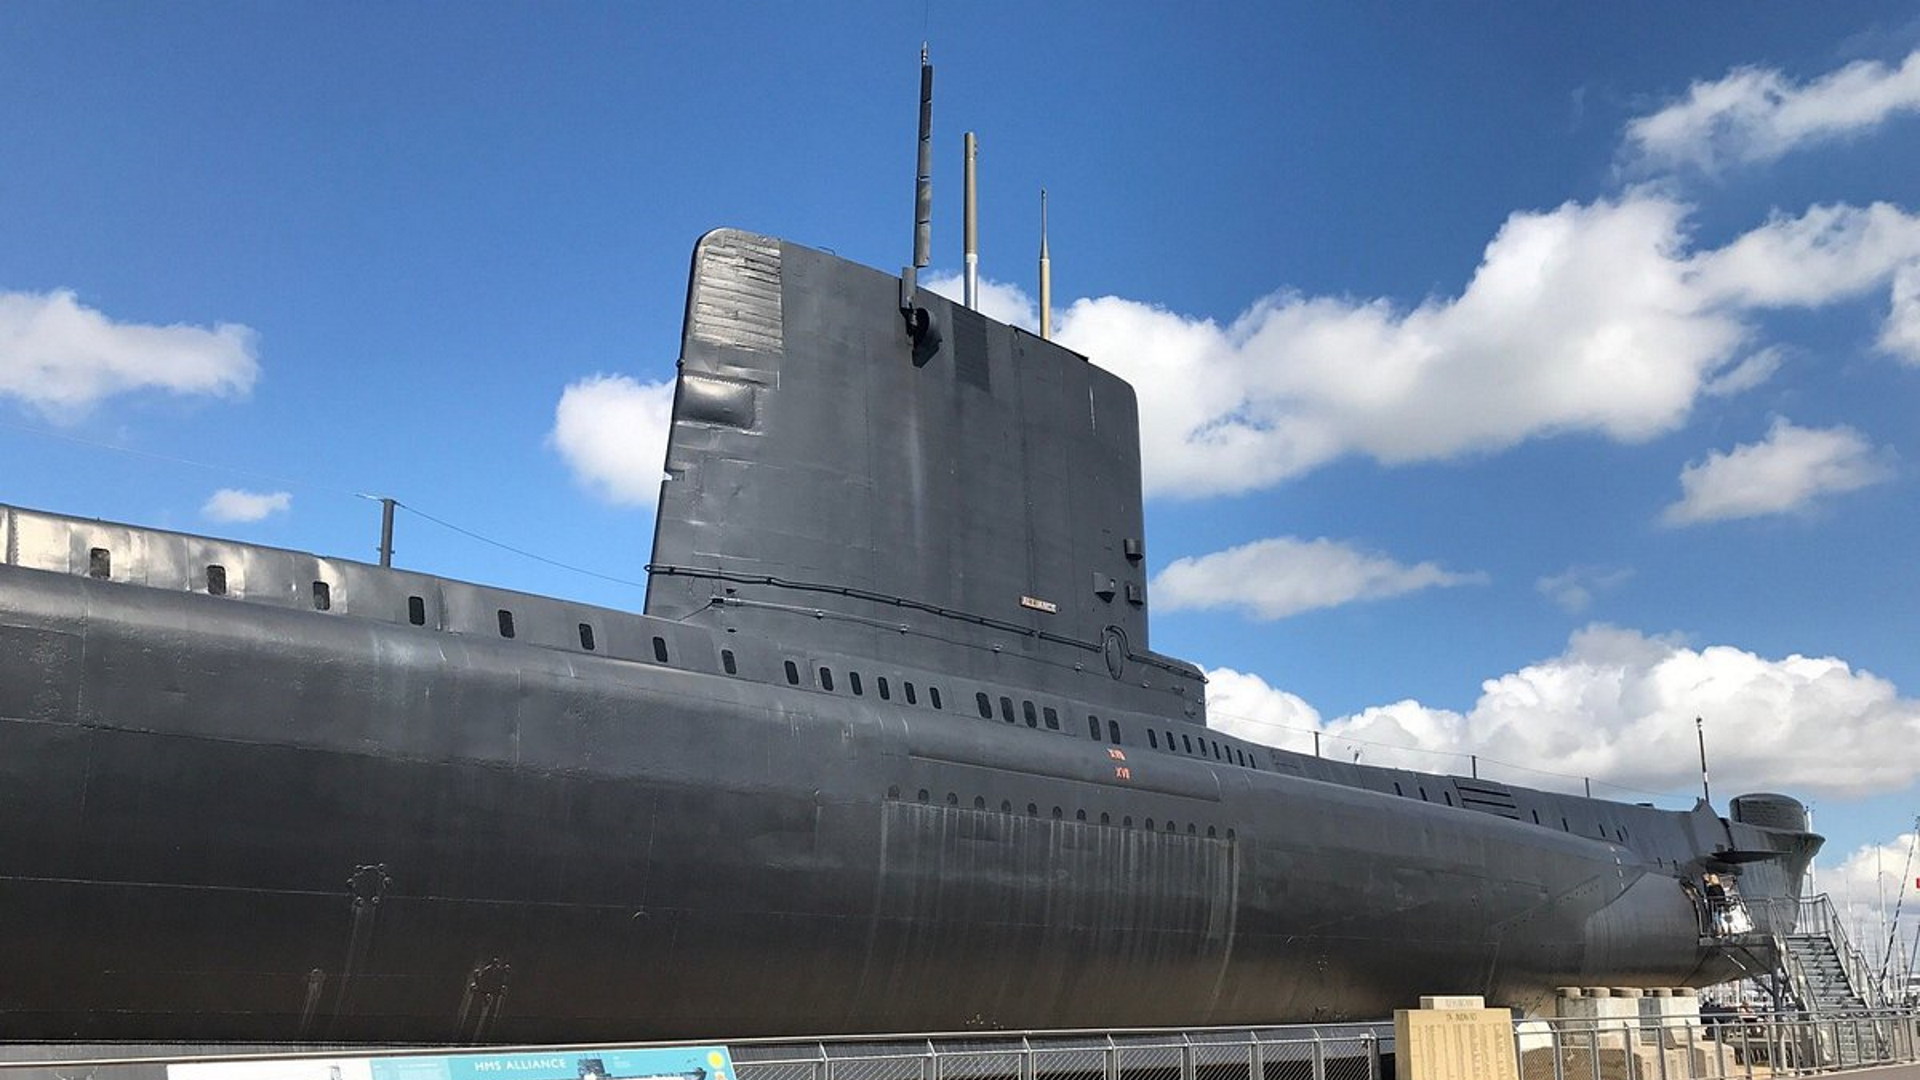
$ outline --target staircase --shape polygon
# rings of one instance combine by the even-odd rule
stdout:
[[[1841,944],[1830,934],[1822,932],[1808,933],[1797,932],[1783,936],[1783,956],[1790,984],[1803,1009],[1817,1016],[1859,1012],[1870,1008],[1866,998],[1850,979]]]
[[[1818,1046],[1813,1049],[1817,1059],[1845,1067],[1867,1061],[1883,1050],[1886,1036],[1882,1023],[1860,1018],[1865,1011],[1886,1008],[1888,1004],[1862,954],[1851,944],[1827,896],[1823,895],[1801,900],[1793,931],[1776,938],[1781,965],[1800,1008],[1813,1020],[1812,1035]]]

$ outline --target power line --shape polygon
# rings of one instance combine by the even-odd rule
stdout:
[[[1299,735],[1332,737],[1346,743],[1412,753],[1451,758],[1475,758],[1481,763],[1572,781],[1579,781],[1629,794],[1678,799],[1685,798],[1672,792],[1658,792],[1574,774],[1564,773],[1489,757],[1467,750],[1441,750],[1372,740],[1356,736],[1332,733],[1324,729],[1301,728],[1208,707],[1210,715]]]

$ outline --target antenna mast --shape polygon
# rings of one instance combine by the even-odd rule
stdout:
[[[978,258],[977,235],[976,174],[977,141],[974,132],[967,132],[964,136],[964,304],[969,309],[978,309]]]
[[[915,210],[914,255],[913,266],[917,269],[930,265],[932,184],[932,103],[933,69],[929,59],[928,47],[924,42],[921,51],[921,79],[918,153]]]
[[[1710,804],[1711,802],[1706,749],[1704,737],[1704,718],[1696,716],[1696,730],[1698,739],[1703,791],[1703,800]]]
[[[1040,193],[1041,223],[1041,234],[1039,260],[1039,304],[1040,336],[1044,339],[1051,340],[1051,296],[1050,263],[1047,235],[1047,194],[1044,186]]]

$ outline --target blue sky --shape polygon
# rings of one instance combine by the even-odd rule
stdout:
[[[916,50],[929,39],[937,66],[935,269],[958,268],[960,133],[981,137],[982,260],[990,310],[1031,321],[1038,188],[1050,189],[1056,317],[1062,339],[1136,382],[1143,397],[1155,646],[1211,670],[1216,724],[1289,746],[1321,730],[1329,751],[1464,772],[1467,752],[1516,782],[1690,795],[1694,715],[1706,717],[1718,796],[1779,787],[1815,803],[1835,886],[1858,879],[1873,844],[1904,858],[1920,798],[1920,659],[1912,648],[1920,348],[1920,28],[1908,4],[1713,6],[952,4],[778,5],[20,5],[0,5],[0,501],[371,558],[380,493],[503,544],[638,582],[649,542],[662,386],[672,375],[691,243],[718,224],[765,231],[891,270],[909,258]],[[637,608],[641,590],[504,552],[417,516],[401,517],[398,562],[449,576]]]

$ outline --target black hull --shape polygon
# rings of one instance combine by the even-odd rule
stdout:
[[[8,573],[0,763],[6,795],[0,885],[0,1023],[9,1038],[115,1041],[550,1042],[1013,1027],[1231,1024],[1381,1016],[1419,992],[1467,992],[1524,1004],[1567,982],[1703,983],[1726,975],[1696,949],[1694,915],[1671,878],[1616,864],[1619,845],[1327,783],[1190,762],[1142,762],[1153,790],[1102,783],[1110,756],[1085,740],[1031,744],[1027,731],[685,672],[17,571]]]

